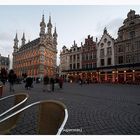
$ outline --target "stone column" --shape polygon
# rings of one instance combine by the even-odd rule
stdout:
[[[124,81],[126,81],[126,71],[124,71]]]
[[[107,72],[105,72],[105,81],[107,81]]]
[[[112,81],[114,84],[115,81],[115,77],[116,79],[115,74],[115,73],[116,72],[112,71]]]
[[[133,82],[135,82],[135,70],[133,70]]]
[[[73,56],[72,54],[72,60],[71,65],[72,63],[72,70],[73,68],[73,59],[74,61]]]
[[[99,71],[98,74],[98,81],[101,82],[100,73]]]
[[[115,78],[117,79],[115,79],[118,83],[118,71],[116,71],[116,77]]]
[[[75,54],[75,69],[77,69],[77,54]]]

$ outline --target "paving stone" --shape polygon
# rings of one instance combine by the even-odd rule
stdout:
[[[16,93],[25,92],[29,93],[30,97],[26,104],[27,105],[34,102],[41,100],[46,100],[53,99],[58,100],[64,103],[67,106],[69,117],[64,129],[71,129],[82,128],[82,132],[76,132],[72,131],[67,132],[63,131],[62,135],[140,135],[140,106],[136,104],[140,104],[140,95],[139,97],[140,86],[136,85],[132,85],[98,84],[94,84],[84,85],[81,87],[77,84],[72,84],[66,83],[68,84],[64,84],[64,90],[55,90],[54,93],[50,92],[42,92],[43,84],[34,84],[34,88],[30,90],[25,90],[23,84],[15,86]],[[27,135],[33,135],[37,133],[35,127],[37,126],[36,119],[37,109],[35,108],[30,110],[29,110],[23,114],[16,128],[11,131],[11,134],[16,135],[22,134]],[[4,96],[12,94],[7,90],[9,89],[5,87]]]

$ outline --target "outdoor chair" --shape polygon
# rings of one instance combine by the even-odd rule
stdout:
[[[10,126],[12,123],[12,121],[8,123],[7,121],[5,124],[6,125],[1,125],[1,121],[9,116],[15,112],[16,112],[21,109],[25,106],[25,102],[26,102],[29,96],[27,95],[29,94],[23,93],[19,93],[21,94],[16,94],[7,96],[0,99],[0,134],[5,133],[7,133],[10,128]]]
[[[68,118],[68,112],[65,105],[62,103],[58,101],[52,100],[43,100],[45,101],[40,101],[33,103],[10,115],[6,118],[0,121],[0,132],[2,131],[3,127],[9,123],[10,123],[9,131],[11,129],[13,132],[15,128],[16,129],[18,130],[16,132],[24,126],[29,126],[26,128],[26,132],[24,132],[24,134],[31,134],[30,132],[33,127],[33,122],[36,123],[35,131],[36,133],[34,134],[43,135],[60,135],[65,125]],[[19,133],[20,135],[23,134],[23,133]],[[35,113],[33,113],[35,108]],[[21,115],[19,114],[22,113]],[[27,112],[27,116],[26,114]],[[19,124],[19,128],[18,126]],[[16,126],[18,127],[15,127]]]

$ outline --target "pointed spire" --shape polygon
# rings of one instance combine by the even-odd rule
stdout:
[[[47,34],[50,36],[52,36],[52,25],[51,20],[51,16],[49,16],[49,21],[47,25],[48,29]]]
[[[74,41],[74,47],[76,44],[74,39]]]
[[[51,16],[49,14],[49,21],[47,25],[47,27],[50,27],[51,29],[52,25],[51,20]]]
[[[23,31],[23,35],[22,40],[25,40],[25,33]]]
[[[98,38],[96,36],[96,44],[98,42]]]
[[[43,12],[42,18],[42,22],[44,22],[44,14]]]
[[[42,26],[46,27],[45,21],[44,18],[44,13],[42,16],[42,21],[40,23],[40,27],[44,27]]]
[[[53,37],[57,37],[58,36],[56,31],[56,27],[55,27],[53,35]]]
[[[51,23],[51,15],[49,15],[49,23]]]
[[[16,31],[16,35],[14,41],[18,41],[18,36]]]
[[[26,45],[25,44],[26,39],[25,38],[25,33],[23,31],[23,36],[21,40],[22,40],[22,46]]]
[[[105,26],[104,30],[104,34],[107,33],[107,28]]]
[[[57,38],[58,36],[56,31],[56,27],[55,27],[53,35],[53,39],[54,45],[57,45]]]
[[[44,37],[45,33],[45,30],[46,26],[44,18],[44,13],[42,16],[42,21],[40,23],[40,35],[39,33],[40,37]]]
[[[13,49],[14,47],[14,52],[17,52],[18,48],[18,42],[19,42],[17,33],[16,31],[16,35],[14,39],[14,44]]]

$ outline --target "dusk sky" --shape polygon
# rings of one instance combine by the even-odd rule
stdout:
[[[58,57],[63,45],[66,45],[69,49],[72,45],[74,40],[75,40],[79,47],[82,41],[84,44],[84,39],[89,35],[93,36],[94,41],[98,36],[98,41],[103,33],[103,30],[106,26],[109,33],[112,37],[116,38],[118,29],[123,24],[123,20],[127,17],[127,13],[132,9],[136,11],[136,14],[140,14],[140,6],[130,6],[132,5],[126,6],[112,6],[102,5],[104,6],[98,5],[87,6],[85,5],[81,6],[75,5],[76,6],[69,5],[65,6],[65,5],[39,6],[4,6],[0,5],[0,15],[1,19],[0,26],[0,54],[7,57],[9,53],[12,57],[13,45],[13,40],[17,31],[18,34],[19,44],[21,44],[21,38],[24,31],[25,33],[27,43],[29,39],[31,41],[34,39],[39,37],[40,26],[39,26],[42,16],[44,10],[45,19],[46,25],[48,21],[49,13],[51,14],[53,27],[56,25],[58,36]],[[59,59],[58,62],[59,64]]]

